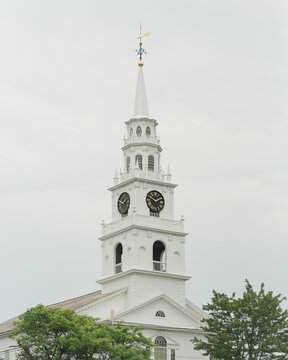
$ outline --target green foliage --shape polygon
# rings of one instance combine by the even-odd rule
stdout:
[[[197,350],[203,350],[204,354],[209,355],[214,359],[229,360],[249,360],[288,359],[288,311],[281,308],[281,303],[286,299],[277,294],[275,297],[271,291],[265,293],[263,283],[258,294],[254,291],[250,283],[246,279],[245,290],[241,298],[236,298],[235,293],[230,297],[224,294],[213,291],[213,295],[211,303],[203,306],[204,310],[208,311],[210,317],[202,322],[205,324],[202,328],[205,336],[205,340],[198,338],[193,338],[194,348]]]
[[[88,360],[92,359],[105,360],[146,360],[150,359],[152,345],[149,339],[145,338],[139,329],[129,327],[119,324],[115,326],[111,326],[105,323],[97,322],[94,318],[77,314],[72,310],[53,307],[46,307],[39,305],[25,312],[15,324],[15,328],[11,336],[17,343],[20,349],[16,359],[21,360]]]

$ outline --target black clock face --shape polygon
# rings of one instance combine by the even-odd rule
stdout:
[[[130,204],[130,197],[128,193],[127,192],[123,192],[119,197],[117,207],[118,205],[118,211],[123,215],[128,213],[128,211]]]
[[[158,213],[164,208],[165,203],[163,195],[159,192],[155,190],[149,191],[146,197],[146,201],[147,205],[151,212]]]

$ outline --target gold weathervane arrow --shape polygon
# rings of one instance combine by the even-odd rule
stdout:
[[[150,35],[150,32],[146,32],[142,33],[142,27],[140,23],[140,35],[136,38],[139,39],[139,46],[137,50],[136,49],[136,53],[139,57],[139,59],[138,66],[142,67],[144,65],[142,59],[144,54],[145,56],[147,53],[143,47],[142,46],[142,39]]]
[[[141,40],[139,41],[142,41],[142,38],[150,35],[152,33],[148,32],[144,32],[146,33],[140,34],[141,35],[136,38]]]

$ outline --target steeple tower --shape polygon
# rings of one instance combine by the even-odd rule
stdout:
[[[166,174],[162,171],[160,164],[160,154],[162,150],[156,131],[157,121],[149,116],[143,73],[143,63],[142,59],[145,52],[142,46],[142,39],[150,33],[140,33],[138,53],[139,59],[135,105],[133,118],[126,121],[127,132],[122,149],[124,164],[124,171],[120,173],[120,177],[114,175],[114,184],[110,189],[112,196],[112,222],[108,224],[102,224],[102,235],[99,239],[102,243],[102,279],[98,282],[102,285],[104,293],[127,288],[127,307],[134,306],[158,294],[165,294],[184,306],[185,302],[185,281],[191,278],[186,274],[185,263],[185,234],[183,230],[183,220],[174,220],[174,190],[177,185],[172,183],[170,171]]]

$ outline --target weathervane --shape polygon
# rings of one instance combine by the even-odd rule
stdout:
[[[150,32],[146,32],[142,34],[142,25],[140,22],[140,33],[139,37],[136,38],[139,39],[139,46],[137,50],[136,48],[136,53],[139,58],[138,66],[142,67],[144,65],[142,59],[144,54],[145,56],[147,53],[143,47],[142,46],[142,41],[143,37],[149,36],[150,34]]]

